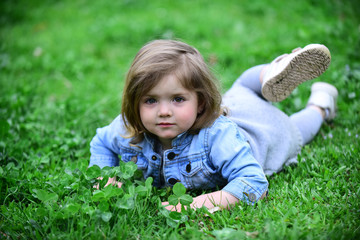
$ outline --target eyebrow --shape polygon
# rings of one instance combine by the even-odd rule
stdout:
[[[191,95],[190,92],[179,91],[179,92],[172,93],[171,96],[186,95]],[[157,97],[160,95],[156,94],[152,94],[149,92],[145,94],[144,93],[143,97]],[[162,93],[161,95],[163,95]]]

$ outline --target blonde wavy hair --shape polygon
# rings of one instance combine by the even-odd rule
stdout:
[[[130,135],[128,137],[133,138],[132,143],[135,144],[140,142],[144,137],[144,133],[148,133],[141,121],[139,109],[140,99],[155,86],[165,76],[172,74],[181,82],[184,88],[196,92],[198,99],[199,106],[203,109],[201,113],[199,113],[195,122],[189,130],[190,133],[195,134],[201,129],[212,124],[214,120],[222,114],[225,114],[221,106],[222,99],[218,87],[218,82],[205,62],[198,50],[183,42],[172,40],[156,40],[148,43],[141,48],[135,57],[127,74],[123,93],[122,104],[122,117],[126,127]]]

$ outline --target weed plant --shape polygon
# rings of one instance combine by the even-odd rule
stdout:
[[[360,235],[359,209],[360,179],[359,127],[360,93],[360,4],[356,1],[327,0],[279,1],[262,0],[196,1],[124,0],[115,1],[55,0],[2,0],[0,6],[0,239],[277,239],[357,239]],[[332,62],[328,71],[317,79],[333,84],[339,89],[338,116],[332,123],[323,125],[318,135],[311,144],[306,146],[298,157],[298,166],[287,167],[281,172],[270,177],[270,193],[268,198],[253,206],[240,203],[230,210],[224,210],[211,213],[204,209],[171,213],[161,207],[161,201],[189,203],[194,192],[186,193],[180,184],[173,189],[157,189],[151,186],[152,179],[142,180],[134,164],[130,163],[111,168],[88,167],[89,157],[89,144],[97,128],[106,125],[119,114],[123,81],[127,70],[138,49],[148,41],[161,38],[180,39],[198,48],[220,80],[224,91],[229,88],[236,78],[249,67],[271,61],[275,57],[294,48],[315,42],[327,45],[332,52]],[[311,83],[304,83],[286,100],[276,105],[288,114],[294,113],[306,105]],[[99,176],[118,176],[125,184],[121,189],[111,186],[104,188],[105,182],[95,179]],[[92,188],[98,183],[99,189]]]

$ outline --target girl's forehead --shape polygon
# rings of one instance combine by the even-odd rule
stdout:
[[[150,89],[146,92],[145,91],[144,95],[163,95],[167,93],[180,94],[188,93],[194,91],[191,89],[189,89],[184,86],[183,81],[179,80],[174,74],[170,74],[163,77],[155,84],[155,86]]]

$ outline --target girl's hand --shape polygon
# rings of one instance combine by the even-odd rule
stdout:
[[[216,209],[216,211],[219,209],[227,208],[231,208],[235,203],[239,201],[237,198],[226,192],[222,191],[218,191],[210,193],[201,195],[200,195],[194,198],[192,203],[190,205],[191,208],[194,209],[205,207],[209,209],[210,210]],[[166,210],[172,211],[176,211],[181,212],[181,205],[180,203],[175,207],[171,205],[164,208],[168,209]],[[166,205],[165,206],[169,204],[168,202],[162,202],[162,205]]]
[[[116,177],[112,177],[114,178],[109,178],[107,183],[106,183],[104,187],[105,187],[111,184],[111,185],[116,186],[120,188],[121,188],[122,184],[121,182],[116,181]],[[98,183],[92,187],[95,187],[93,188],[99,189],[99,183]],[[104,178],[100,177],[98,179],[102,180]]]

